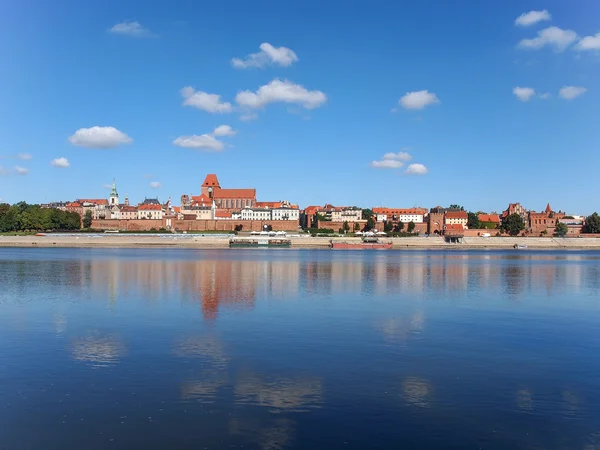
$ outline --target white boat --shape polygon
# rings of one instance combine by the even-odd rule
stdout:
[[[514,249],[526,249],[528,248],[527,245],[523,244],[515,244],[514,247]]]

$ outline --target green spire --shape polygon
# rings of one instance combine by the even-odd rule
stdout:
[[[111,196],[118,196],[117,190],[116,187],[116,182],[114,178],[113,179],[112,189],[111,192]]]

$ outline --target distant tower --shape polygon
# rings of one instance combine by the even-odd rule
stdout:
[[[119,205],[119,199],[116,187],[116,183],[114,178],[110,195],[109,200],[110,207],[111,206]]]
[[[126,206],[130,206],[128,195],[127,193],[125,199],[125,204]]]

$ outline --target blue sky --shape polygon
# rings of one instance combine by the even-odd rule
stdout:
[[[206,173],[217,173],[223,187],[257,187],[259,200],[289,200],[304,206],[323,203],[400,207],[460,204],[471,210],[503,210],[509,202],[520,201],[525,207],[541,210],[549,200],[554,208],[583,214],[598,210],[597,179],[600,162],[598,120],[600,94],[600,3],[592,1],[475,1],[365,2],[349,1],[256,2],[104,1],[95,8],[88,1],[3,1],[0,16],[0,199],[35,202],[108,196],[106,185],[116,178],[120,194],[136,202],[152,196],[178,199],[182,193],[197,194]]]

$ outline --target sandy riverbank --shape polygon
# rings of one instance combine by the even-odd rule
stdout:
[[[182,248],[203,249],[228,248],[229,236],[159,235],[119,235],[113,234],[93,235],[71,235],[49,234],[45,236],[0,236],[0,247],[43,247],[88,248]],[[600,239],[586,238],[521,238],[517,237],[465,238],[463,243],[457,244],[446,243],[441,237],[408,237],[392,239],[394,249],[442,249],[455,250],[478,249],[512,249],[515,244],[526,245],[528,249],[540,249],[557,250],[561,249],[582,250],[600,250]],[[306,237],[293,237],[292,242],[292,248],[302,248],[327,249],[332,238]],[[360,242],[359,238],[337,238],[338,240]]]

